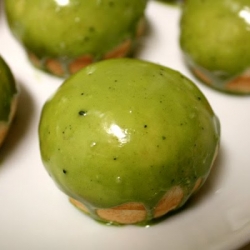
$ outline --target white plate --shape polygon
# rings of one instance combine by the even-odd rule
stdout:
[[[5,144],[0,153],[0,249],[7,250],[31,250],[58,249],[62,250],[75,249],[117,249],[121,250],[130,249],[142,250],[181,249],[189,250],[200,249],[237,249],[250,240],[250,97],[244,97],[222,94],[203,85],[195,80],[183,63],[178,41],[180,9],[151,1],[147,10],[147,15],[150,26],[150,30],[142,44],[138,57],[162,64],[177,69],[187,76],[194,80],[207,97],[221,121],[222,131],[221,149],[216,163],[209,179],[197,196],[190,201],[185,208],[157,225],[145,228],[136,226],[110,227],[99,224],[81,213],[70,204],[66,196],[60,192],[49,177],[41,162],[39,151],[37,129],[41,108],[46,99],[53,93],[60,84],[61,80],[34,69],[28,61],[24,51],[10,33],[2,14],[0,21],[0,52],[11,67],[21,89],[20,101],[16,119]]]

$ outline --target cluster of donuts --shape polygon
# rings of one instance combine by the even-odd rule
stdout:
[[[39,127],[39,138],[42,161],[49,174],[74,205],[98,221],[113,224],[129,224],[148,223],[183,206],[186,202],[206,181],[218,152],[220,137],[220,123],[207,99],[194,83],[175,70],[149,62],[131,58],[137,47],[137,42],[146,29],[145,12],[149,0],[32,0],[5,0],[5,11],[9,26],[14,35],[26,50],[31,63],[36,67],[51,74],[66,79],[53,96],[43,106]],[[187,65],[197,78],[209,86],[225,93],[246,95],[250,93],[250,51],[248,47],[250,40],[250,0],[197,0],[175,1],[160,0],[161,2],[178,3],[181,12],[180,27],[180,47]],[[0,90],[3,90],[0,99],[0,144],[6,134],[15,112],[17,92],[14,79],[6,63],[0,59]]]
[[[9,0],[5,2],[5,7],[9,25],[15,36],[24,46],[31,62],[37,67],[60,77],[66,77],[76,72],[82,68],[97,61],[113,58],[131,56],[136,47],[136,41],[143,33],[145,29],[145,17],[144,13],[148,0],[128,1],[86,1],[82,2],[65,0],[47,1],[36,0],[31,3],[27,1],[21,1],[17,4],[15,0]],[[249,68],[250,54],[247,43],[250,39],[249,2],[245,0],[216,1],[202,0],[179,1],[175,0],[160,0],[167,3],[179,3],[182,12],[180,24],[180,46],[183,52],[186,63],[191,70],[201,81],[214,88],[226,92],[240,94],[250,94],[250,77]]]

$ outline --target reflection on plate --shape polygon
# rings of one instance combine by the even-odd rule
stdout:
[[[19,107],[15,121],[5,144],[0,153],[0,249],[75,249],[134,249],[138,250],[165,249],[237,249],[250,240],[250,138],[250,97],[242,97],[223,94],[204,86],[193,77],[183,63],[178,42],[180,9],[157,2],[150,1],[147,11],[149,27],[148,32],[142,41],[136,56],[140,58],[162,64],[178,70],[195,81],[206,96],[220,119],[222,130],[221,150],[210,177],[200,192],[180,211],[168,217],[160,223],[151,227],[138,227],[134,226],[116,227],[110,227],[101,225],[79,212],[68,202],[67,197],[56,188],[44,169],[40,159],[37,130],[41,108],[46,99],[55,91],[62,81],[33,68],[28,61],[24,51],[10,33],[2,12],[0,20],[0,52],[10,66],[18,82],[21,91]]]

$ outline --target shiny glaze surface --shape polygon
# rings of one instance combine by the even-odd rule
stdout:
[[[105,61],[89,66],[67,80],[44,106],[40,122],[39,131],[41,155],[46,169],[62,190],[68,195],[81,202],[90,208],[108,208],[129,202],[139,202],[145,205],[147,211],[152,211],[156,205],[168,190],[174,186],[179,186],[183,189],[184,195],[183,204],[191,194],[196,182],[200,177],[205,181],[208,175],[215,156],[219,141],[219,122],[205,97],[194,84],[178,72],[156,64],[130,59],[118,59]]]
[[[219,1],[215,0],[195,0],[187,1],[183,6],[183,11],[181,19],[181,32],[180,41],[181,47],[186,57],[187,62],[192,68],[196,68],[209,79],[209,84],[218,89],[227,91],[227,83],[240,75],[245,73],[250,67],[250,52],[249,48],[250,34],[250,0],[223,0]],[[250,82],[249,88],[246,92],[250,93]]]

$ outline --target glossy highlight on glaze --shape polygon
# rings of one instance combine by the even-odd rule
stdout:
[[[95,219],[113,224],[134,224],[148,222],[182,206],[194,192],[198,190],[206,180],[218,151],[220,132],[219,122],[211,107],[205,97],[193,83],[178,72],[156,64],[133,59],[114,59],[93,64],[66,80],[54,95],[44,105],[40,121],[39,132],[41,156],[45,167],[60,189],[68,195],[73,204]],[[115,220],[109,220],[110,216],[114,216]]]

